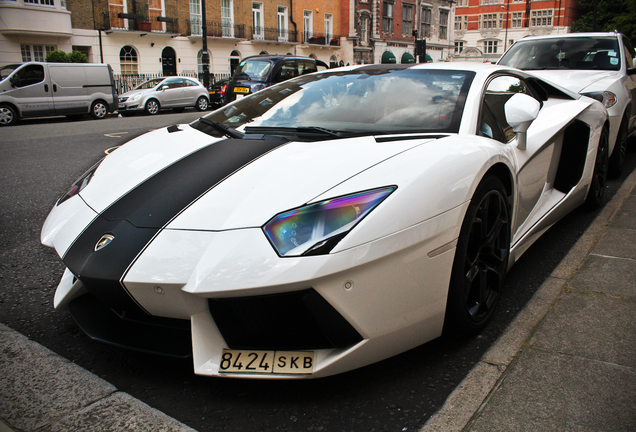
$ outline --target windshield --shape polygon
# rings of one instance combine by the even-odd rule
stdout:
[[[351,71],[326,72],[302,76],[265,89],[214,112],[207,119],[233,128],[252,133],[266,133],[277,128],[322,128],[330,131],[359,133],[444,132],[457,132],[466,95],[475,72],[462,71],[376,67],[369,66]]]
[[[3,66],[0,70],[0,81],[4,80],[6,78],[16,69],[21,65],[19,64],[11,64],[9,65]]]
[[[527,70],[560,69],[583,69],[620,70],[620,58],[618,41],[616,37],[569,37],[567,38],[551,38],[522,41],[518,41],[508,50],[498,63],[504,65]]]
[[[259,60],[246,60],[241,63],[235,72],[235,73],[239,79],[245,79],[248,77],[238,77],[238,75],[246,75],[252,80],[261,81],[265,81],[267,77],[272,66],[271,62],[267,61]]]
[[[164,78],[157,78],[145,82],[141,84],[134,88],[134,90],[149,89],[153,88],[162,81],[166,79]]]

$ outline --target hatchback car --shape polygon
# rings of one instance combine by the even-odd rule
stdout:
[[[225,96],[227,88],[230,78],[225,78],[215,82],[209,86],[209,94],[210,104],[213,108],[217,108],[225,104]]]
[[[328,69],[327,64],[319,60],[304,57],[260,55],[246,58],[239,64],[227,87],[225,98],[225,103],[231,102],[237,99],[256,92],[271,85],[285,81],[292,78],[314,72],[321,71]]]
[[[516,42],[499,60],[498,64],[530,71],[535,75],[553,82],[578,93],[595,98],[603,103],[607,109],[610,117],[610,175],[620,176],[625,157],[628,137],[636,132],[636,69],[634,65],[635,50],[627,37],[617,32],[608,33],[578,33],[524,38]]]
[[[194,107],[201,112],[207,110],[209,105],[209,93],[197,79],[185,77],[164,77],[150,80],[139,85],[130,91],[120,95],[118,112],[123,115],[141,112],[151,115],[157,114],[160,109],[166,109],[170,108],[180,112],[186,107]]]

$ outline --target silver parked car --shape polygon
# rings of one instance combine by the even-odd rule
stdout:
[[[170,108],[176,111],[181,111],[186,107],[194,107],[200,111],[204,111],[208,109],[209,103],[209,97],[208,90],[197,80],[193,78],[183,77],[166,77],[149,80],[139,85],[132,90],[119,96],[119,106],[118,110],[122,115],[126,115],[137,112],[143,111],[148,114],[153,115],[158,113],[160,109],[166,109]]]

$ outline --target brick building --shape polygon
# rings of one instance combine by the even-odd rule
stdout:
[[[578,17],[576,0],[457,0],[455,7],[454,30],[455,35],[454,60],[496,61],[511,44],[527,35],[542,35],[567,33],[573,21]]]

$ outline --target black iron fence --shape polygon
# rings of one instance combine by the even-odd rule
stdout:
[[[208,37],[220,37],[237,38],[241,39],[245,38],[245,24],[234,24],[226,22],[207,21],[207,26],[206,33]],[[186,36],[202,35],[202,20],[198,19],[193,19],[189,20],[186,20]]]
[[[142,74],[132,75],[114,74],[115,85],[119,94],[122,94],[133,89],[133,88],[146,81],[157,78],[162,78],[165,76],[159,72],[154,74]],[[210,77],[209,81],[211,85],[216,81],[230,77],[230,73],[217,73],[219,74],[210,73]],[[203,74],[183,72],[185,73],[179,73],[178,76],[184,76],[198,79],[203,84]]]

